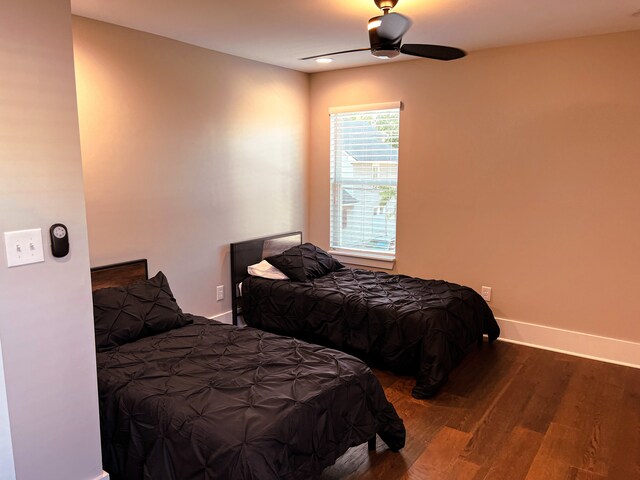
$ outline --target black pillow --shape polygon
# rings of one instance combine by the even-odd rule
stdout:
[[[97,351],[103,351],[148,336],[160,333],[192,323],[192,319],[185,316],[177,304],[164,274],[160,271],[155,277],[123,287],[113,287],[96,290],[93,294],[94,314],[94,320]]]
[[[318,247],[310,243],[304,243],[304,244],[290,248],[282,253],[266,258],[269,263],[280,270],[292,280],[302,282],[313,279],[344,268],[344,266],[326,252]]]

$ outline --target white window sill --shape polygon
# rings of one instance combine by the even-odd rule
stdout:
[[[344,264],[391,270],[395,265],[395,256],[365,252],[358,252],[339,250],[329,250],[328,253],[339,261]]]

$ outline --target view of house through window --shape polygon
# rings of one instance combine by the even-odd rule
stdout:
[[[360,250],[378,253],[394,254],[396,242],[397,184],[398,172],[399,124],[400,106],[396,107],[334,113],[330,114],[331,130],[331,209],[330,242],[331,248]]]

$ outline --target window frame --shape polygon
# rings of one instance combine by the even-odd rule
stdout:
[[[334,256],[343,263],[374,268],[387,269],[394,269],[397,251],[397,243],[394,248],[394,252],[379,252],[354,248],[332,246],[331,232],[329,242],[330,248],[329,253]],[[331,115],[335,114],[354,113],[360,113],[373,111],[397,109],[399,116],[405,107],[401,101],[392,102],[369,104],[347,106],[333,107],[329,109],[329,121],[331,125]],[[330,199],[329,210],[330,233],[334,214],[333,206]],[[394,228],[397,240],[397,224],[398,206],[397,208],[398,197],[396,192],[396,215]],[[332,164],[335,160],[333,152],[329,153],[331,171],[336,167]],[[329,144],[331,149],[334,131],[330,125],[330,137]],[[330,191],[335,188],[334,185],[333,177],[330,173],[330,180],[329,185]],[[396,177],[396,189],[398,189],[398,177]],[[400,120],[398,118],[398,129]],[[329,198],[333,198],[332,193]]]

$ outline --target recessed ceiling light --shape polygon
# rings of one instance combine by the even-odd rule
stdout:
[[[333,62],[333,59],[331,58],[320,58],[316,59],[316,62],[320,64],[327,64]]]

